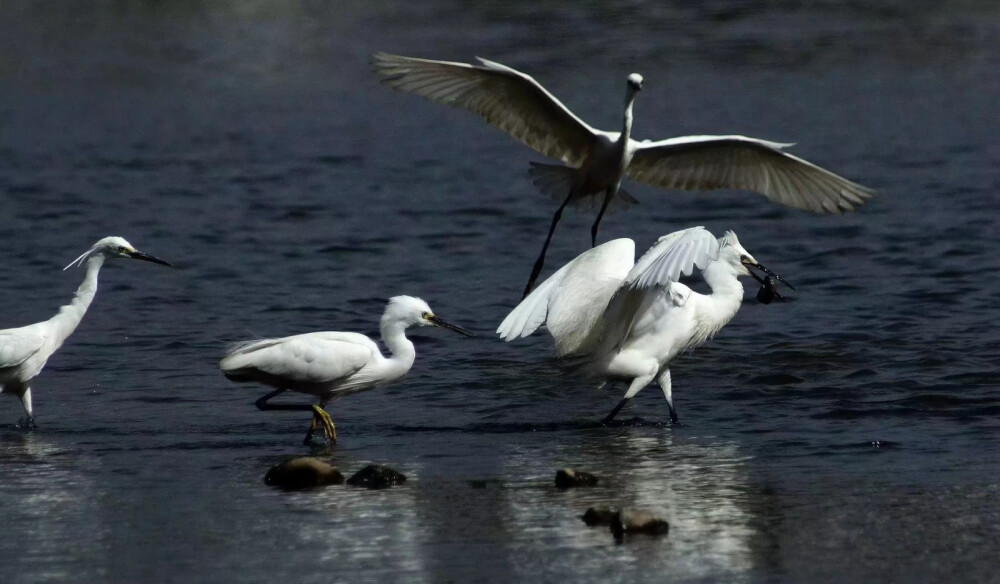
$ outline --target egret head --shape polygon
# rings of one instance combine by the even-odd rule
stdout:
[[[730,230],[725,233],[723,237],[719,238],[720,250],[720,259],[733,267],[737,276],[744,276],[749,275],[759,282],[764,283],[764,278],[751,271],[750,268],[754,268],[793,289],[794,287],[755,259],[740,243],[735,233]]]
[[[137,250],[128,241],[121,237],[117,236],[109,236],[98,241],[89,249],[64,268],[64,270],[75,265],[82,265],[89,257],[103,257],[104,259],[115,258],[128,258],[142,260],[169,266],[173,265],[166,261],[144,253]]]
[[[627,81],[629,93],[633,95],[638,92],[642,90],[643,78],[639,73],[633,73],[628,76]]]
[[[395,296],[390,299],[381,320],[382,327],[393,323],[403,324],[405,328],[411,326],[435,326],[452,330],[466,336],[474,336],[469,332],[456,325],[449,323],[435,315],[427,303],[422,299],[410,296]]]

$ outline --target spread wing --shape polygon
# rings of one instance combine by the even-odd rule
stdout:
[[[625,340],[633,329],[636,319],[650,303],[670,299],[667,304],[682,306],[690,293],[686,286],[673,287],[682,276],[690,275],[695,268],[702,270],[719,256],[720,245],[717,239],[703,227],[698,226],[675,232],[662,237],[639,259],[625,278],[609,303],[603,318],[605,324],[600,346],[601,351],[611,351]]]
[[[480,58],[481,65],[421,59],[388,54],[379,52],[372,55],[372,67],[383,83],[396,90],[416,94],[439,103],[461,107],[479,115],[487,121],[541,154],[561,161],[578,168],[586,158],[592,146],[596,131],[581,120],[531,77],[506,66]]]
[[[555,342],[557,355],[562,356],[581,352],[599,333],[597,328],[608,302],[633,264],[634,256],[634,241],[625,238],[607,242],[583,253],[548,278],[507,315],[496,332],[506,341],[530,335],[544,322]]]
[[[629,177],[637,181],[661,188],[687,190],[742,189],[757,192],[780,204],[819,213],[840,213],[862,204],[874,194],[873,190],[850,181],[811,163],[782,151],[788,145],[741,136],[687,136],[654,142],[636,142],[634,155],[626,171]]]
[[[354,333],[330,332],[317,332],[276,339],[266,339],[238,344],[231,349],[220,363],[220,367],[226,374],[238,377],[258,373],[299,383],[319,384],[333,382],[357,372],[372,360],[373,352],[379,352],[377,345],[366,336]]]

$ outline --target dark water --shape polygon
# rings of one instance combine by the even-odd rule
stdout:
[[[1000,341],[998,229],[1000,13],[995,2],[633,3],[614,9],[599,4],[190,2],[3,3],[0,12],[0,229],[3,267],[1,328],[43,320],[69,299],[83,274],[58,270],[103,235],[118,234],[179,267],[109,264],[90,314],[35,385],[37,432],[18,431],[19,403],[0,399],[0,578],[3,582],[106,581],[186,582],[473,581],[1000,581],[994,566],[1000,541],[1000,395],[996,374]],[[606,218],[601,238],[634,237],[642,250],[661,234],[697,224],[738,231],[744,246],[799,287],[796,302],[764,306],[750,301],[717,339],[674,365],[675,397],[684,425],[671,428],[659,390],[646,390],[621,416],[634,423],[606,428],[597,423],[624,390],[595,391],[560,375],[543,334],[508,346],[489,334],[516,301],[552,210],[526,178],[527,160],[539,158],[472,116],[383,89],[368,71],[367,56],[374,50],[457,60],[482,55],[529,71],[595,127],[616,127],[626,73],[644,73],[647,86],[635,108],[640,139],[696,133],[739,133],[798,144],[793,152],[883,192],[859,213],[831,218],[785,210],[743,193],[683,194],[629,186],[641,206]],[[327,456],[349,473],[370,462],[389,464],[410,475],[406,486],[376,493],[338,486],[307,493],[283,493],[262,485],[265,470],[284,457],[309,453],[300,443],[308,415],[258,412],[251,403],[264,392],[230,384],[216,370],[226,341],[326,329],[374,332],[386,297],[402,293],[423,296],[442,315],[483,334],[470,341],[444,331],[418,331],[418,362],[404,382],[332,404],[342,441]],[[614,544],[608,532],[585,528],[577,516],[593,503],[651,508],[671,521],[670,537]],[[556,267],[587,248],[591,215],[572,213],[558,230],[549,264]],[[608,478],[603,488],[561,493],[549,486],[556,468],[568,464]]]

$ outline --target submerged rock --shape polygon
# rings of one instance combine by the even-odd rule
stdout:
[[[362,486],[371,489],[379,489],[404,483],[408,477],[388,467],[380,465],[369,465],[356,473],[346,481],[349,485]]]
[[[264,477],[265,484],[286,489],[307,489],[330,484],[340,484],[344,483],[344,478],[337,468],[328,463],[313,457],[298,457],[283,462],[271,468]]]
[[[588,508],[586,512],[581,517],[584,522],[589,526],[606,525],[610,526],[617,513],[610,508],[601,506]]]
[[[561,489],[566,489],[576,487],[588,487],[597,485],[599,481],[598,477],[592,474],[584,472],[576,471],[570,468],[565,468],[557,471],[555,479],[556,486]]]
[[[611,522],[611,530],[616,540],[620,541],[627,535],[640,534],[657,535],[666,535],[669,530],[669,523],[664,520],[657,518],[650,512],[628,508],[623,508],[615,514]]]

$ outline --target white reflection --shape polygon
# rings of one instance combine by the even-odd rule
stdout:
[[[3,556],[17,558],[17,570],[5,571],[4,582],[51,580],[87,580],[94,576],[102,562],[101,541],[106,532],[103,524],[93,482],[75,468],[81,462],[77,455],[64,450],[36,433],[0,434],[0,512],[6,533]],[[86,464],[95,462],[89,459]]]

